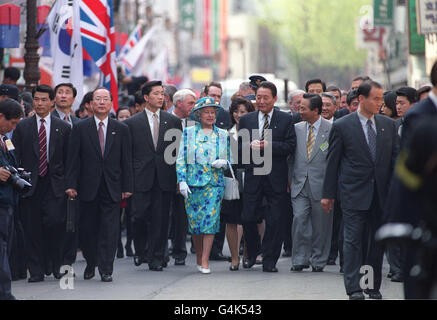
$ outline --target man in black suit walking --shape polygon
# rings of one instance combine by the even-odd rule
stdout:
[[[241,118],[239,131],[244,132],[249,135],[249,141],[245,141],[241,144],[243,157],[249,149],[251,154],[250,161],[246,168],[244,186],[244,207],[242,217],[248,252],[248,258],[244,267],[249,268],[254,265],[260,250],[260,244],[256,222],[259,220],[257,216],[258,208],[261,204],[264,196],[269,206],[265,213],[266,229],[263,241],[263,272],[277,272],[276,263],[280,255],[282,242],[281,216],[284,212],[283,200],[287,193],[288,175],[287,157],[294,152],[296,145],[296,136],[292,116],[273,107],[277,99],[277,89],[273,83],[266,81],[261,83],[256,93],[256,98],[259,111],[247,114]],[[262,172],[257,172],[260,167],[259,163],[255,163],[254,151],[261,154],[267,155],[264,159],[264,168],[271,166],[271,170],[266,170]]]
[[[31,173],[32,189],[24,195],[20,203],[20,209],[24,222],[24,228],[27,239],[27,248],[28,266],[30,273],[29,282],[38,282],[44,280],[44,273],[49,276],[52,272],[56,278],[60,279],[60,269],[62,262],[62,244],[65,233],[66,209],[65,182],[65,168],[67,159],[68,141],[71,129],[69,125],[63,121],[50,114],[50,110],[53,104],[54,92],[52,88],[46,85],[41,85],[34,88],[32,94],[36,114],[19,122],[13,134],[13,142],[15,146],[17,159],[20,167]]]
[[[95,115],[80,122],[73,128],[69,144],[69,157],[67,165],[67,195],[71,198],[78,196],[80,203],[80,241],[83,254],[87,262],[87,266],[84,273],[84,279],[88,280],[94,277],[96,265],[98,267],[102,282],[112,282],[113,265],[118,241],[120,224],[119,219],[120,201],[131,196],[133,191],[133,186],[131,152],[131,139],[128,127],[124,124],[112,119],[108,115],[113,106],[111,93],[105,88],[96,88],[93,93],[93,100],[91,104]]]
[[[338,194],[343,213],[344,229],[344,280],[347,293],[351,299],[364,299],[363,288],[372,299],[382,299],[380,291],[383,249],[375,245],[374,236],[376,231],[382,222],[383,212],[396,158],[399,151],[399,138],[397,134],[395,123],[392,119],[378,114],[383,101],[383,90],[380,84],[373,82],[368,82],[360,85],[358,90],[360,105],[357,112],[346,116],[333,123],[329,140],[328,161],[323,189],[322,206],[326,212],[330,213]],[[365,264],[373,267],[374,281],[370,281],[366,290],[360,284],[360,270],[362,262],[362,250],[367,253]],[[364,232],[367,232],[368,244],[363,248],[362,240]]]
[[[132,221],[135,252],[134,262],[137,267],[147,261],[151,271],[162,271],[165,264],[164,257],[168,239],[168,232],[169,214],[171,199],[176,191],[176,175],[175,162],[171,163],[165,156],[166,148],[175,141],[165,141],[164,136],[168,130],[177,129],[180,134],[182,127],[180,119],[160,109],[164,100],[164,89],[161,81],[150,81],[143,86],[142,93],[146,102],[146,109],[125,121],[129,128],[132,139],[132,155],[134,178],[134,195],[132,199]]]
[[[59,83],[55,88],[55,110],[51,112],[55,116],[69,123],[71,127],[77,124],[80,120],[80,119],[71,114],[71,109],[76,97],[77,93],[77,89],[70,83]]]

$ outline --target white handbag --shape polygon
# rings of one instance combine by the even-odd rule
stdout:
[[[227,200],[236,200],[240,199],[239,186],[238,180],[236,178],[233,171],[232,166],[228,160],[228,164],[231,172],[232,178],[225,177],[225,182],[224,199]]]

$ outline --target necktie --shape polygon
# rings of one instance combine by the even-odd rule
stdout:
[[[315,142],[314,127],[313,125],[310,125],[308,137],[307,146],[307,156],[308,160],[310,159],[314,146]]]
[[[44,119],[40,119],[41,123],[38,135],[39,139],[39,148],[40,146],[39,152],[40,156],[39,157],[39,176],[44,177],[47,173],[48,170],[47,165],[47,137],[45,125],[44,126],[45,121]]]
[[[158,117],[154,112],[153,117],[153,139],[155,150],[157,149],[158,140],[159,130],[159,124]]]
[[[104,123],[101,121],[100,120],[98,132],[100,146],[102,154],[102,157],[104,154],[105,144],[104,140],[104,136],[103,127]]]
[[[70,123],[70,121],[68,115],[65,115],[64,120],[65,121],[69,123]]]
[[[368,141],[369,148],[372,158],[373,162],[377,161],[376,160],[376,133],[373,127],[373,124],[371,120],[370,119],[367,121]]]
[[[269,124],[269,118],[268,114],[264,114],[264,125],[262,131],[262,133],[260,141],[264,141],[266,132],[267,128],[268,130]]]

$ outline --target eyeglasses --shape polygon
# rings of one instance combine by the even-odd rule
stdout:
[[[101,102],[102,101],[106,103],[107,102],[111,101],[111,99],[106,97],[102,98],[103,97],[97,97],[93,99],[93,100],[97,102]]]

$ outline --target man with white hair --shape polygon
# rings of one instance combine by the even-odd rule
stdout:
[[[175,260],[175,266],[181,266],[185,265],[185,261],[187,254],[186,241],[188,226],[186,211],[185,212],[184,197],[177,191],[173,196],[170,212],[170,217],[172,245],[172,255]],[[191,89],[183,89],[176,92],[173,96],[174,109],[171,113],[180,119],[182,124],[183,129],[187,126],[191,126],[187,121],[191,111],[195,104],[197,99],[196,95]]]
[[[305,93],[305,91],[298,89],[292,91],[291,92],[288,97],[288,103],[290,110],[291,111],[286,111],[292,114],[293,118],[293,123],[297,123],[301,121],[302,121],[299,111],[302,100]]]

